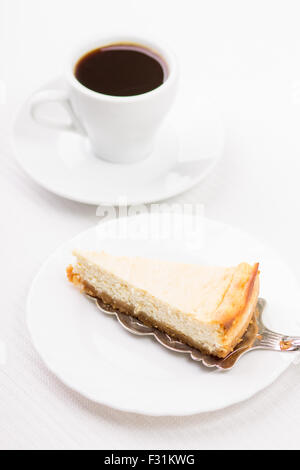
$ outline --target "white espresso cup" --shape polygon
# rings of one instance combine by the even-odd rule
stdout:
[[[34,120],[40,124],[63,131],[70,131],[80,133],[88,138],[93,152],[98,157],[111,162],[120,163],[130,163],[142,160],[152,153],[156,134],[163,120],[170,109],[176,94],[178,74],[177,62],[172,52],[167,48],[153,42],[137,37],[121,37],[113,36],[92,42],[76,50],[71,56],[65,76],[67,84],[67,90],[45,90],[35,93],[31,100],[31,114]],[[115,44],[135,44],[140,47],[149,49],[161,58],[167,69],[166,78],[160,86],[148,92],[132,96],[113,96],[92,91],[80,83],[75,76],[75,67],[79,60],[90,51]],[[57,122],[43,114],[42,105],[50,102],[58,102],[68,111],[70,118],[70,123]]]

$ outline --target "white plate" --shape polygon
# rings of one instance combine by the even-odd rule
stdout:
[[[149,222],[151,216],[144,214],[128,219],[127,236],[123,236],[117,221],[113,220],[84,232],[57,250],[42,267],[32,285],[27,303],[28,325],[35,347],[50,370],[71,388],[94,401],[117,409],[151,415],[186,415],[219,409],[247,399],[273,382],[291,363],[296,357],[294,353],[281,353],[266,351],[255,351],[248,354],[229,373],[207,369],[183,355],[166,350],[149,337],[137,337],[126,331],[118,324],[115,318],[101,314],[94,304],[77,291],[66,279],[65,267],[72,262],[71,250],[75,248],[102,249],[115,254],[139,255],[197,263],[224,265],[234,265],[241,261],[260,262],[261,276],[261,294],[268,302],[264,319],[268,326],[283,333],[300,334],[298,321],[300,309],[300,298],[297,283],[287,268],[274,253],[241,231],[203,218],[195,235],[187,240],[191,228],[181,237],[167,235],[167,244],[155,239],[150,240],[140,234],[140,238],[131,237],[130,233],[142,232]],[[186,216],[183,221],[188,228],[188,222],[196,220]],[[156,215],[155,220],[161,222],[161,216]],[[173,226],[171,233],[175,234]]]
[[[29,102],[23,105],[16,119],[13,131],[13,143],[18,162],[29,176],[46,189],[63,197],[83,203],[114,205],[138,204],[157,201],[174,196],[185,191],[201,181],[214,167],[222,153],[224,140],[223,127],[219,116],[209,99],[194,92],[200,85],[190,83],[181,86],[177,100],[158,135],[154,152],[150,157],[139,163],[127,165],[112,164],[95,157],[90,150],[87,139],[74,133],[52,130],[38,125],[31,119],[29,111]],[[67,119],[58,105],[49,105],[48,113],[51,117],[63,120]],[[51,89],[64,88],[64,80],[56,79],[45,85],[42,89]]]

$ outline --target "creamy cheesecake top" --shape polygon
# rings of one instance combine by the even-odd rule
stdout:
[[[169,261],[137,257],[115,256],[101,252],[75,250],[73,254],[77,257],[78,263],[83,262],[98,266],[120,278],[120,290],[125,282],[133,288],[138,288],[174,307],[203,321],[208,322],[220,321],[229,327],[237,315],[241,313],[246,303],[257,272],[258,265],[252,266],[246,263],[242,263],[236,267],[227,268],[178,263]]]

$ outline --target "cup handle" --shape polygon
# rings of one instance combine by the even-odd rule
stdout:
[[[35,93],[31,99],[30,108],[30,113],[34,121],[41,125],[52,128],[58,130],[76,132],[81,134],[85,136],[86,132],[75,114],[71,103],[70,98],[67,92],[63,90],[45,90]],[[70,123],[59,123],[54,120],[42,115],[41,110],[45,103],[58,103],[66,110],[70,117]]]

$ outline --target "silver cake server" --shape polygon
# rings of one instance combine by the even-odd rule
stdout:
[[[125,329],[134,334],[142,336],[152,336],[162,345],[172,351],[190,354],[192,360],[200,362],[205,366],[210,368],[214,367],[221,370],[228,370],[232,369],[239,359],[245,354],[253,350],[261,349],[285,352],[290,351],[300,351],[300,337],[295,337],[283,335],[270,330],[264,325],[262,317],[266,302],[263,298],[258,298],[256,320],[252,321],[242,340],[237,346],[233,352],[223,359],[203,353],[196,349],[189,346],[182,342],[177,340],[155,328],[147,326],[137,319],[133,317],[117,311],[102,302],[98,299],[88,295],[86,296],[93,300],[100,311],[103,313],[116,316],[119,322]]]

